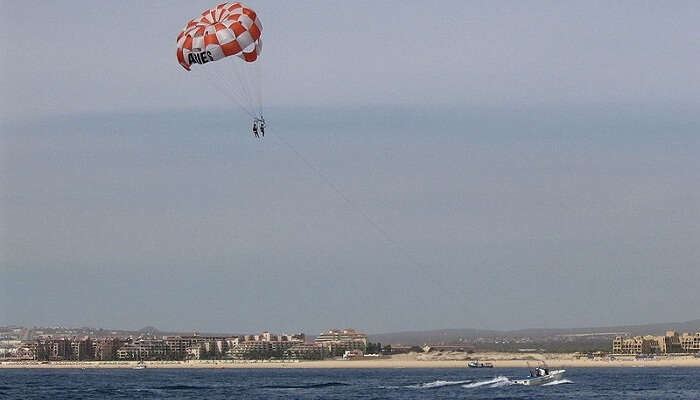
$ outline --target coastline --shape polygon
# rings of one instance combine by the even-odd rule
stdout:
[[[375,359],[307,361],[267,361],[198,360],[182,361],[144,361],[146,369],[262,369],[277,368],[308,369],[312,368],[327,369],[358,368],[362,369],[383,368],[405,369],[422,368],[466,368],[467,361],[463,359],[421,359],[420,355],[411,354]],[[501,353],[490,353],[486,354],[471,354],[471,358],[494,363],[494,369],[503,368],[528,368],[528,362],[532,365],[543,359],[551,368],[638,367],[700,367],[700,358],[692,356],[661,356],[648,360],[637,360],[632,356],[618,357],[614,359],[605,358],[592,360],[575,358],[569,354],[539,354],[524,358],[522,354]],[[1,361],[0,369],[133,369],[139,364],[135,361],[63,361],[44,363],[37,361]]]

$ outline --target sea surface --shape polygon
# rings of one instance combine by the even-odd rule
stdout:
[[[527,387],[512,384],[509,378],[521,376],[528,371],[521,369],[463,369],[197,369],[164,369],[126,370],[73,369],[61,370],[39,369],[29,370],[0,369],[0,399],[184,399],[200,398],[211,399],[350,399],[431,399],[435,398],[458,399],[700,399],[700,368],[581,368],[568,370],[565,378],[547,386]]]

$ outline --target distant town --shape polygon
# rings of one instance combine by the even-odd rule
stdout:
[[[351,329],[332,329],[322,333],[309,342],[303,333],[283,334],[267,333],[240,335],[166,335],[160,336],[148,331],[123,336],[124,332],[87,329],[0,327],[0,360],[73,361],[148,361],[219,360],[223,359],[238,360],[320,360],[337,357],[350,358],[414,350],[420,352],[420,348],[383,346],[379,343],[369,343],[366,335]]]
[[[407,353],[421,353],[444,352],[468,353],[488,351],[543,352],[563,347],[583,355],[607,355],[700,354],[700,332],[692,334],[669,331],[663,336],[644,335],[638,336],[617,332],[600,332],[543,336],[481,336],[418,344],[383,343],[370,341],[367,335],[354,329],[331,329],[311,338],[303,333],[266,333],[238,335],[162,333],[151,327],[134,332],[86,328],[38,327],[0,326],[0,361],[175,361],[198,360],[264,360],[279,361],[371,358]],[[603,347],[597,344],[602,338],[607,344]]]

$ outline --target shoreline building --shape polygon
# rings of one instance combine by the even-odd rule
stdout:
[[[328,357],[331,353],[330,345],[326,343],[300,343],[293,346],[286,351],[284,355],[284,359],[299,360],[322,360]]]
[[[656,338],[652,339],[639,336],[630,338],[618,337],[613,340],[613,354],[648,354],[652,353],[652,346],[658,347],[658,342]]]
[[[93,344],[93,340],[89,337],[85,337],[81,339],[71,338],[70,344],[71,350],[70,359],[78,361],[93,360],[94,358]]]
[[[127,341],[123,339],[119,338],[104,338],[100,339],[96,339],[92,341],[92,354],[94,360],[105,361],[112,361],[117,359],[117,352],[120,347],[127,343]]]
[[[279,358],[283,358],[286,350],[290,349],[300,342],[290,341],[246,341],[240,343],[232,348],[229,352],[230,357],[234,359],[256,359]]]
[[[200,359],[203,353],[212,358],[216,358],[221,356],[227,352],[232,346],[238,343],[239,337],[207,336],[192,335],[190,336],[163,336],[162,339],[169,350],[171,358],[180,360],[189,358]]]
[[[681,348],[686,352],[691,353],[700,353],[700,332],[698,332],[693,335],[689,334],[690,333],[685,333],[679,337],[680,344]]]
[[[332,329],[328,331],[322,333],[313,341],[317,343],[329,342],[352,341],[362,341],[366,346],[367,342],[367,336],[364,334],[356,331],[355,329],[348,328],[343,330],[336,329]]]
[[[367,336],[363,333],[358,332],[353,329],[348,328],[343,330],[334,329],[321,333],[314,341],[315,344],[324,344],[329,346],[329,355],[336,357],[343,356],[346,351],[353,351],[358,350],[364,353],[367,348]]]
[[[663,354],[686,353],[700,353],[700,331],[694,334],[684,333],[681,335],[674,331],[667,331],[664,336],[656,336],[650,335],[630,337],[617,336],[613,339],[612,350],[612,354]]]
[[[286,357],[287,351],[297,345],[304,344],[305,339],[305,335],[301,333],[295,334],[273,334],[269,332],[263,332],[262,334],[256,335],[243,335],[240,340],[228,349],[226,353],[231,359],[255,359],[282,358]]]
[[[414,351],[414,347],[412,346],[397,344],[392,344],[385,346],[385,348],[381,351],[385,354],[405,354]]]
[[[159,339],[138,339],[130,343],[125,344],[117,350],[117,359],[122,360],[168,360],[170,355],[169,349],[164,341]]]

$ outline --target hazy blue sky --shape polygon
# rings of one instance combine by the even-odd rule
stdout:
[[[437,2],[249,1],[264,23],[263,83],[271,136],[260,142],[250,138],[248,119],[219,94],[180,68],[175,58],[175,38],[184,24],[213,2],[39,2],[2,1],[0,32],[5,39],[0,70],[0,323],[55,324],[134,328],[152,324],[162,329],[225,331],[308,331],[351,326],[370,332],[451,327],[495,328],[560,327],[687,320],[700,317],[688,312],[700,299],[700,78],[699,2]],[[279,139],[293,145],[341,191],[340,195]],[[362,214],[388,234],[388,241]]]

